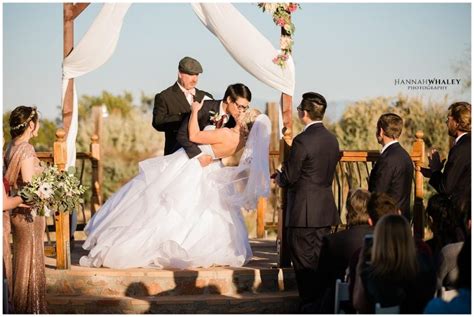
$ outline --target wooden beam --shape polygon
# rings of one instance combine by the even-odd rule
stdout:
[[[423,138],[424,134],[422,131],[416,131],[416,139],[413,144],[412,151],[412,157],[415,156],[422,158],[416,161],[415,162],[415,179],[413,215],[413,226],[414,236],[422,240],[424,236],[424,212],[423,195],[424,197],[423,184],[424,178],[421,172],[421,168],[423,167],[424,163],[425,151],[425,147]]]
[[[74,21],[87,7],[90,3],[79,3],[75,4],[71,3],[64,3],[63,6],[63,49],[63,58],[65,58],[70,54],[73,49],[74,45]],[[72,119],[73,97],[73,89],[74,79],[69,79],[63,103],[62,115],[63,117],[63,127],[67,135],[68,134]]]
[[[55,212],[56,244],[56,265],[57,269],[70,269],[71,267],[69,231],[69,214],[65,212]],[[66,163],[66,156],[67,158],[66,148],[65,131],[61,128],[56,131],[56,140],[53,146],[53,151],[54,163],[60,170],[64,170]]]
[[[279,211],[278,222],[278,234],[277,238],[278,256],[278,267],[290,267],[291,263],[289,255],[289,251],[286,234],[285,221],[287,209],[287,191],[283,187],[281,190],[282,203],[282,207]],[[281,98],[281,106],[284,126],[283,129],[283,137],[280,143],[280,159],[282,163],[289,157],[289,153],[292,141],[292,96],[282,93]]]
[[[74,20],[76,18],[88,7],[90,3],[77,3],[73,5],[73,10],[72,8],[73,14],[72,19]]]

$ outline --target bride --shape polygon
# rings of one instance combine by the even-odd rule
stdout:
[[[234,128],[215,129],[210,125],[203,131],[199,131],[197,115],[203,104],[194,101],[188,127],[190,140],[197,143],[207,143],[199,145],[201,151],[215,158],[214,162],[203,169],[197,158],[189,159],[183,148],[170,155],[152,158],[139,163],[139,174],[112,195],[88,223],[84,231],[88,236],[82,248],[91,251],[80,259],[80,266],[120,268],[145,267],[172,268],[208,267],[214,265],[242,266],[253,257],[240,208],[254,209],[259,196],[268,196],[269,182],[268,154],[270,131],[270,122],[267,116],[254,109],[241,113]],[[233,154],[243,148],[243,152],[238,167],[223,167],[219,159]],[[241,97],[226,94],[223,103],[238,103]]]

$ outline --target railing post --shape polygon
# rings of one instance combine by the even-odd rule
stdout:
[[[424,235],[424,211],[423,198],[424,194],[423,189],[423,176],[421,170],[424,164],[425,152],[425,148],[423,139],[424,133],[421,131],[416,131],[416,139],[413,144],[412,151],[412,158],[414,159],[415,169],[415,181],[414,196],[413,219],[413,226],[414,236],[418,238],[423,239]]]
[[[257,228],[256,232],[257,234],[257,238],[263,238],[265,235],[265,216],[267,205],[267,199],[264,197],[259,197],[257,207]]]
[[[94,134],[91,138],[90,150],[92,159],[91,161],[92,169],[92,184],[91,188],[92,192],[91,207],[91,217],[95,214],[102,204],[101,184],[102,178],[102,174],[100,156],[100,148],[99,137]]]
[[[56,265],[57,269],[70,269],[71,265],[70,250],[70,243],[69,239],[70,235],[69,228],[69,214],[65,212],[58,212],[56,211],[54,215],[56,232]],[[67,157],[67,147],[65,138],[66,132],[61,128],[56,131],[56,140],[53,147],[53,160],[58,169],[63,170],[65,169]]]

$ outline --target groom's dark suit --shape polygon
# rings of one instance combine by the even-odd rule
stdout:
[[[179,129],[184,118],[190,111],[190,105],[185,96],[185,95],[176,82],[175,84],[159,93],[155,95],[153,114],[153,119],[152,124],[155,129],[161,132],[165,132],[165,145],[164,154],[166,155],[171,154],[180,148],[176,138],[178,130]],[[203,99],[205,95],[212,98],[212,95],[196,88],[196,91],[194,99],[199,102]]]
[[[386,148],[377,161],[371,171],[369,178],[369,191],[374,192],[385,193],[392,197],[396,202],[397,206],[405,217],[409,220],[411,219],[410,206],[410,197],[413,179],[414,168],[413,163],[409,155],[398,142],[392,144]]]
[[[288,187],[288,203],[286,213],[285,225],[288,229],[287,234],[291,260],[294,267],[299,294],[304,303],[314,301],[316,294],[316,271],[323,237],[330,233],[331,227],[340,223],[340,218],[336,207],[332,189],[332,184],[337,164],[340,158],[339,145],[335,136],[326,129],[322,123],[315,123],[307,127],[305,131],[296,136],[293,141],[288,160],[284,162],[281,173],[277,177],[277,182],[283,187]]]
[[[184,118],[180,127],[177,133],[177,138],[178,144],[184,148],[189,158],[192,158],[201,153],[201,151],[197,145],[189,140],[188,127],[190,112]],[[210,117],[213,115],[209,112],[219,113],[220,107],[222,100],[206,100],[198,113],[198,122],[200,130],[202,130],[208,125],[214,124],[210,121]],[[229,119],[224,127],[230,128],[234,127],[236,123],[232,116],[231,117],[229,113]]]

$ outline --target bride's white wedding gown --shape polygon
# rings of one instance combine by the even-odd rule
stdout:
[[[252,255],[247,232],[238,201],[243,199],[241,190],[249,181],[249,169],[223,167],[219,159],[203,169],[196,158],[189,159],[184,150],[181,149],[171,155],[152,158],[139,163],[139,174],[112,195],[85,227],[87,237],[83,248],[91,251],[80,259],[80,266],[120,268],[143,267],[173,268],[208,267],[214,265],[242,266],[250,260]],[[199,145],[204,153],[214,156],[210,145]],[[246,146],[243,156],[247,156],[247,161],[251,162],[252,149]],[[268,194],[268,188],[263,188],[259,195]]]

